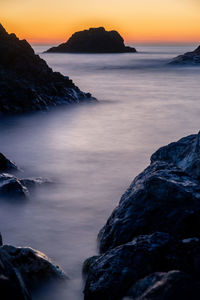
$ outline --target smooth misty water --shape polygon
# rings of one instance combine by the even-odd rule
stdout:
[[[151,154],[159,147],[199,130],[200,100],[200,67],[188,68],[169,67],[165,64],[174,56],[194,48],[194,45],[190,47],[137,47],[142,53],[134,54],[98,55],[60,54],[45,54],[41,55],[54,69],[70,76],[82,90],[89,91],[100,100],[98,104],[62,107],[50,111],[12,118],[1,119],[0,126],[1,147],[0,151],[16,162],[23,170],[20,177],[41,176],[50,178],[56,183],[39,189],[24,203],[8,203],[1,200],[0,209],[1,230],[5,243],[21,246],[27,245],[42,251],[63,267],[71,278],[69,284],[63,286],[50,295],[46,293],[36,299],[52,300],[82,299],[81,265],[86,258],[96,253],[96,235],[118,202],[122,194],[135,176],[147,166]],[[41,52],[46,47],[35,47],[37,52]]]

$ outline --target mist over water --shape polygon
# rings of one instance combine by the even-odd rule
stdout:
[[[100,103],[71,106],[64,106],[45,112],[40,112],[27,115],[9,118],[1,118],[0,129],[1,152],[17,163],[23,171],[18,173],[18,177],[47,177],[53,180],[53,184],[41,187],[31,194],[30,199],[24,202],[18,202],[0,201],[0,209],[1,231],[3,235],[4,243],[12,244],[18,246],[30,246],[45,253],[62,267],[71,278],[68,284],[52,291],[45,291],[41,296],[37,295],[34,299],[63,300],[69,299],[78,300],[83,299],[82,290],[81,267],[84,260],[88,257],[97,254],[96,238],[99,230],[105,223],[113,208],[117,205],[122,194],[136,175],[148,165],[150,156],[159,147],[189,134],[198,132],[199,128],[200,102],[200,67],[171,67],[166,64],[175,56],[194,49],[196,45],[192,46],[137,47],[140,52],[136,54],[92,55],[82,54],[40,54],[54,70],[69,76],[82,90],[91,92],[98,99]],[[34,48],[39,54],[48,47],[39,46]]]

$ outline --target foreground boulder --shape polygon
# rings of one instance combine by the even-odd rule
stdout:
[[[119,53],[132,52],[136,52],[135,48],[125,46],[123,39],[117,31],[107,31],[102,27],[97,28],[91,28],[88,30],[80,31],[75,33],[70,37],[68,41],[56,47],[51,48],[46,51],[50,53],[57,52],[65,53],[69,52],[76,53]]]
[[[188,52],[173,59],[170,63],[170,64],[175,65],[200,65],[200,45],[199,47],[194,50],[195,51],[189,52]]]
[[[200,179],[200,133],[196,134],[194,134],[183,138],[176,142],[170,143],[169,145],[162,147],[155,152],[151,157],[151,162],[153,163],[157,161],[164,161],[168,163],[173,163],[189,175],[197,179]]]
[[[6,158],[1,152],[0,155],[0,172],[15,171],[19,170],[18,169],[18,168],[15,163]]]
[[[175,270],[169,272],[163,273],[165,272],[159,272],[151,274],[144,278],[136,282],[136,284],[128,291],[127,296],[129,296],[123,299],[124,300],[132,299],[135,300],[189,300],[187,299],[194,300],[198,300],[200,293],[200,281],[195,278],[195,277],[188,274],[180,271]]]
[[[53,72],[51,68],[49,68],[45,61],[41,59],[38,55],[35,55],[34,51],[28,43],[27,41],[18,39],[14,34],[8,34],[0,23],[0,113],[18,113],[36,110],[48,109],[46,108],[60,104],[71,104],[94,100],[89,93],[84,93],[66,76],[64,76],[57,72]]]
[[[198,181],[189,176],[180,169],[174,165],[159,161],[152,164],[139,175],[135,179],[121,199],[118,207],[113,211],[106,224],[99,233],[100,252],[102,253],[110,249],[128,242],[132,240],[136,236],[142,234],[148,234],[160,230],[171,234],[180,238],[184,238],[196,236],[200,236],[199,227],[200,229],[200,186]]]
[[[0,252],[5,254],[10,262],[20,273],[27,288],[31,290],[39,287],[44,284],[53,280],[61,280],[69,278],[65,274],[63,270],[58,266],[53,264],[49,258],[44,254],[38,251],[28,247],[24,248],[16,247],[8,245],[5,245],[0,248]]]
[[[178,270],[190,274],[198,279],[200,275],[200,239],[195,239],[180,241],[175,239],[167,233],[157,232],[151,235],[139,236],[128,243],[108,251],[97,259],[91,264],[86,282],[84,293],[85,293],[85,300],[117,300],[122,298],[131,294],[130,289],[139,280],[144,277],[156,272],[168,272],[174,270]],[[173,279],[174,285],[180,293],[180,288],[176,284],[175,279]],[[161,297],[159,298],[149,298],[153,300],[162,299],[166,299]],[[197,296],[200,298],[199,288]],[[191,279],[187,282],[191,285]]]
[[[25,286],[23,280],[19,271],[13,267],[13,266],[10,262],[6,254],[0,250],[0,287],[1,299],[4,300],[31,300],[31,298],[30,294]]]

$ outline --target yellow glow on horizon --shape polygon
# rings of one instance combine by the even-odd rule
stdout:
[[[127,42],[200,42],[200,1],[196,0],[167,0],[163,1],[157,0],[72,0],[0,0],[0,21],[8,32],[15,32],[20,38],[24,38],[33,43],[59,43],[67,40],[73,32],[94,27],[104,26],[108,30],[114,29],[120,32]]]

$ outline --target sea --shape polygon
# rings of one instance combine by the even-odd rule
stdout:
[[[70,279],[59,285],[46,287],[33,296],[35,300],[79,300],[83,299],[82,265],[85,259],[98,253],[97,234],[134,178],[149,164],[152,153],[162,146],[199,131],[200,127],[200,67],[190,66],[172,66],[168,64],[175,56],[195,49],[199,45],[135,45],[139,53],[111,54],[48,54],[43,52],[51,46],[44,45],[33,46],[36,52],[55,70],[69,76],[80,89],[93,95],[99,101],[92,103],[58,107],[46,111],[12,117],[0,117],[0,151],[17,164],[22,170],[17,174],[20,178],[41,177],[48,178],[53,183],[36,188],[26,201],[14,200],[10,201],[2,199],[0,203],[0,228],[4,243],[24,247],[28,246],[43,252],[55,263],[61,266]]]

